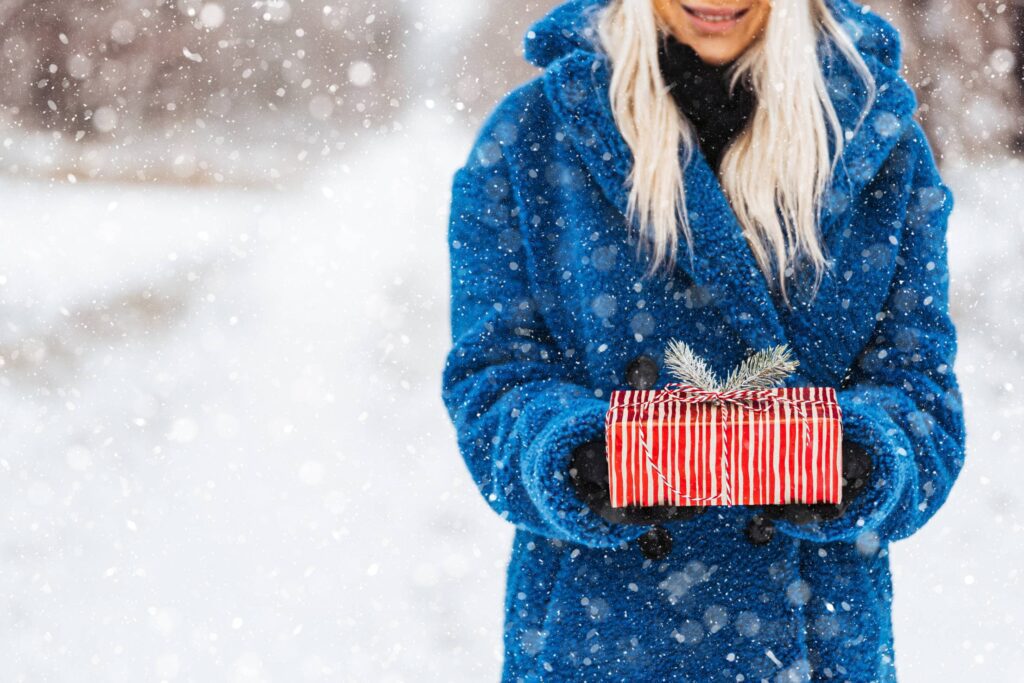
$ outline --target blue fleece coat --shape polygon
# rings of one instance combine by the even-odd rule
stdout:
[[[698,148],[685,170],[685,188],[694,239],[692,266],[683,239],[672,276],[644,278],[648,257],[636,254],[635,228],[625,220],[631,152],[614,124],[608,98],[609,62],[588,41],[587,18],[608,0],[571,0],[555,8],[525,34],[525,57],[544,71],[508,94],[485,120],[465,163],[453,176],[450,230],[452,345],[442,374],[443,394],[462,456],[487,503],[516,529],[507,578],[504,681],[895,681],[888,544],[916,532],[942,506],[964,462],[962,401],[953,369],[956,340],[948,310],[947,221],[954,198],[940,177],[928,140],[914,118],[916,95],[900,75],[901,41],[894,27],[853,0],[828,0],[877,80],[878,95],[860,128],[855,125],[866,95],[855,72],[838,51],[819,54],[847,141],[827,194],[820,226],[832,265],[816,298],[799,297],[791,311],[769,291],[713,170]],[[836,386],[846,438],[864,446],[875,463],[869,484],[840,518],[820,523],[779,522],[769,543],[753,546],[743,534],[753,506],[716,506],[694,520],[667,523],[676,543],[664,561],[646,560],[634,541],[650,527],[609,523],[593,514],[576,496],[566,473],[574,446],[603,436],[609,392],[626,388],[624,369],[640,353],[660,359],[668,338],[684,339],[722,376],[751,351],[787,342],[801,365],[787,386]],[[655,388],[675,380],[662,370]]]

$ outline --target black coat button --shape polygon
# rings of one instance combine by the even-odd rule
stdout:
[[[652,357],[645,355],[639,355],[631,360],[627,365],[625,373],[625,379],[627,384],[634,390],[647,390],[652,388],[658,379],[659,369],[657,362]]]
[[[745,530],[745,535],[750,543],[756,545],[762,545],[767,543],[772,539],[775,529],[774,523],[768,518],[761,515],[754,515],[750,520]]]
[[[654,526],[637,540],[638,541],[641,551],[646,558],[653,561],[658,561],[663,559],[669,555],[672,549],[672,538],[670,532],[662,526]]]

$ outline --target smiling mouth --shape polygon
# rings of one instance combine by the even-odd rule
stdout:
[[[698,7],[694,7],[683,5],[682,6],[685,11],[698,19],[712,23],[725,23],[739,19],[749,11],[750,7],[739,10],[718,9]]]

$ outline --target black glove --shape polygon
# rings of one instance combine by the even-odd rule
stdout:
[[[706,507],[690,506],[629,506],[621,508],[612,508],[610,501],[610,488],[608,478],[608,461],[605,441],[601,439],[584,443],[573,450],[569,471],[570,479],[574,485],[578,497],[597,515],[610,522],[632,524],[657,524],[668,521],[684,521],[706,512]]]
[[[856,442],[844,441],[843,445],[842,502],[838,504],[828,503],[770,505],[762,506],[763,515],[769,519],[786,521],[798,524],[803,524],[811,522],[818,523],[838,518],[845,513],[853,499],[863,491],[867,484],[873,467],[870,455]]]

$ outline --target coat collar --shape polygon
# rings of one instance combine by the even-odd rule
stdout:
[[[780,312],[782,305],[772,297],[717,177],[698,147],[683,172],[695,252],[692,265],[683,239],[675,262],[699,285],[707,289],[725,317],[752,350],[786,342],[801,361],[803,373],[811,382],[838,384],[873,323],[873,312],[841,330],[835,325],[813,323],[827,319],[846,320],[850,317],[838,309],[842,284],[834,272],[826,277],[815,303],[792,312]],[[821,227],[825,245],[834,263],[839,256],[854,207],[853,200],[875,175],[899,139],[918,104],[912,89],[899,74],[900,42],[895,29],[851,0],[826,0],[850,33],[876,81],[876,99],[859,129],[851,135],[866,98],[857,75],[839,51],[823,53],[822,66],[836,112],[848,139],[827,191]],[[590,14],[609,0],[571,0],[559,6],[526,34],[526,58],[546,68],[543,87],[557,117],[565,126],[565,133],[608,200],[625,216],[628,197],[626,182],[632,159],[631,151],[615,125],[608,94],[611,72],[607,56],[593,48]]]

